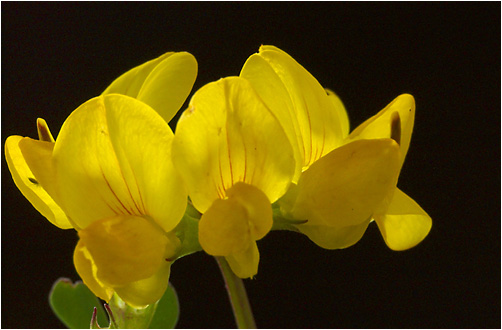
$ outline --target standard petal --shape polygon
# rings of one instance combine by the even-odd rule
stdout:
[[[302,225],[296,226],[300,232],[306,235],[315,243],[319,246],[325,249],[343,249],[352,246],[360,240],[367,228],[370,222],[369,219],[359,224],[351,226],[339,227],[322,226]]]
[[[166,122],[169,122],[183,104],[188,96],[196,79],[197,71],[197,63],[193,55],[186,52],[181,52],[175,53],[171,52],[163,55],[158,58],[145,63],[128,71],[114,81],[103,93],[103,95],[108,94],[115,93],[127,95],[142,101],[147,104],[159,113]]]
[[[260,257],[259,252],[257,245],[255,241],[251,241],[249,247],[243,251],[236,253],[226,257],[226,259],[230,266],[232,270],[238,277],[243,278],[251,278],[257,274],[258,270],[259,261]]]
[[[414,125],[415,109],[415,101],[412,95],[406,94],[402,94],[395,99],[376,115],[370,118],[356,128],[349,136],[349,141],[360,139],[369,139],[388,138],[392,136],[391,127],[392,129],[393,115],[396,111],[399,115],[401,135],[399,143],[401,151],[401,168],[408,150]]]
[[[151,277],[161,268],[162,264],[167,262],[165,259],[166,251],[171,245],[166,235],[157,225],[143,217],[133,216],[119,216],[96,221],[79,232],[80,240],[89,252],[96,266],[96,278],[102,283],[110,287],[121,286]]]
[[[255,54],[248,58],[241,71],[240,76],[248,80],[264,102],[277,118],[284,130],[291,144],[293,149],[296,166],[293,182],[297,182],[302,170],[304,164],[303,153],[303,140],[300,131],[299,124],[294,111],[292,101],[286,88],[280,78],[269,63],[262,57],[257,54]]]
[[[34,140],[17,136],[11,136],[6,140],[5,147],[5,153],[8,166],[16,185],[23,194],[38,211],[52,223],[58,227],[64,229],[74,228],[65,213],[57,203],[53,200],[55,184],[52,163],[52,151],[55,143]],[[26,158],[24,156],[20,146],[21,140]],[[27,159],[30,160],[33,171],[27,163]],[[52,197],[49,192],[53,193]],[[33,172],[37,173],[36,176]]]
[[[259,56],[263,57],[270,65],[282,81],[290,96],[293,106],[293,118],[297,118],[299,131],[296,133],[301,136],[303,141],[303,145],[300,149],[303,155],[304,163],[304,169],[329,152],[342,144],[342,130],[340,129],[339,114],[323,87],[319,83],[311,74],[290,56],[283,51],[273,46],[260,46]]]
[[[158,65],[155,68],[148,76],[138,94],[137,99],[142,101],[148,104],[162,116],[167,123],[171,120],[184,103],[191,91],[197,75],[197,63],[193,55],[184,52],[174,54]]]
[[[413,247],[422,241],[428,234],[432,225],[432,220],[428,214],[412,199],[400,190],[396,189],[392,200],[386,213],[381,215],[375,215],[375,220],[386,243],[391,250],[405,250]]]
[[[291,213],[295,219],[308,220],[308,225],[326,226],[338,228],[359,225],[368,221],[377,208],[396,186],[399,168],[399,147],[393,139],[380,139],[378,140],[358,140],[336,149],[319,160],[303,173],[298,183],[297,189],[298,195]]]
[[[192,99],[189,107],[179,120],[173,144],[173,162],[187,184],[189,194],[195,207],[203,214],[216,198],[225,198],[225,191],[235,183],[240,181],[254,186],[263,191],[272,203],[284,194],[294,175],[295,163],[293,152],[287,137],[278,121],[262,102],[248,82],[244,78],[230,77],[209,84],[198,90]]]
[[[105,285],[98,280],[96,276],[97,268],[95,263],[91,255],[84,244],[80,240],[75,248],[74,255],[74,264],[77,271],[86,286],[98,297],[108,302],[111,298],[114,292],[114,290],[110,287]]]
[[[114,93],[127,95],[132,97],[136,97],[141,89],[147,77],[158,64],[166,60],[175,53],[173,52],[168,52],[158,57],[144,63],[127,71],[113,81],[105,90],[102,95],[110,94]]]
[[[122,287],[115,287],[115,291],[120,297],[124,301],[129,305],[135,308],[143,308],[160,300],[165,292],[169,284],[170,270],[170,263],[166,263],[161,266],[158,272],[149,278],[131,283]]]
[[[75,223],[84,228],[94,221],[122,214],[139,215],[148,214],[168,232],[175,227],[181,218],[186,206],[186,193],[180,179],[171,162],[170,147],[172,139],[172,132],[166,122],[149,106],[135,99],[122,95],[114,94],[94,98],[85,103],[72,113],[64,123],[55,145],[53,156],[58,183],[59,195],[63,201],[62,206]]]
[[[337,122],[340,126],[341,133],[342,135],[342,139],[345,139],[349,134],[350,128],[350,124],[347,112],[344,105],[339,97],[332,91],[328,89],[325,89],[331,102],[332,102],[334,109],[338,118]]]
[[[171,231],[180,221],[185,211],[187,203],[187,193],[181,177],[174,167],[171,152],[173,134],[169,126],[149,107],[138,101],[118,95],[110,95],[103,100],[107,110],[106,114],[110,137],[115,153],[127,183],[130,188],[137,186],[138,193],[131,192],[138,204],[142,203],[146,214],[151,216],[166,232]]]

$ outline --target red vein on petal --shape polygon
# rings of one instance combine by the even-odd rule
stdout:
[[[101,167],[100,167],[103,178],[105,181],[107,185],[110,190],[122,207],[128,214],[132,215],[133,214],[129,211],[118,197],[112,188],[105,175]]]
[[[230,143],[228,134],[228,130],[226,130],[226,134],[227,146],[227,150],[229,165],[230,172],[231,178],[231,182],[230,187],[234,184],[233,173],[232,162],[231,158]]]
[[[126,187],[129,194],[129,196],[132,201],[134,206],[136,207],[137,213],[135,213],[131,206],[131,210],[128,210],[134,214],[139,214],[137,215],[145,214],[139,208],[132,194],[122,168],[121,163],[118,158],[115,149],[113,149],[114,151],[115,158],[117,162],[118,167],[120,171],[120,174]],[[129,162],[127,162],[134,178],[136,182],[136,186],[139,188],[137,183],[136,176],[134,173],[133,169],[130,165]]]
[[[244,159],[244,172],[242,181],[245,182],[246,178],[247,170],[247,150],[246,145],[243,140]]]
[[[113,207],[109,204],[108,204],[107,200],[103,195],[99,188],[96,187],[96,184],[94,184],[97,194],[99,194],[101,198],[101,199],[110,210],[117,215],[119,215],[121,212],[118,211]],[[88,170],[85,165],[82,168],[87,176],[88,177],[90,177],[90,175]],[[98,164],[100,167],[101,172],[104,178],[104,174],[102,169],[100,165]],[[73,220],[69,220],[72,224],[73,226]],[[73,227],[77,228],[76,226]],[[105,180],[106,182],[106,177]]]
[[[219,197],[219,198],[223,199],[225,197],[225,193],[224,192],[216,182],[217,181],[213,181],[213,183],[217,192],[217,193]]]
[[[128,191],[132,201],[138,212],[138,214],[145,214],[144,210],[142,211],[136,202],[136,201],[132,194],[128,184],[123,173],[121,168],[121,173]],[[131,171],[133,175],[138,192],[139,194],[139,188],[137,180],[133,170],[131,166]],[[141,197],[141,194],[140,195]]]
[[[223,176],[221,165],[222,161],[221,160],[221,150],[219,147],[218,154],[218,162],[220,175],[220,179],[221,181],[223,190],[225,191],[226,189]]]

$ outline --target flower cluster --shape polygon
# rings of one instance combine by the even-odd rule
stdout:
[[[345,108],[336,94],[322,87],[313,76],[284,51],[272,46],[262,46],[259,51],[248,58],[238,76],[224,78],[204,86],[194,94],[178,122],[174,135],[168,124],[190,93],[197,74],[197,64],[193,56],[187,52],[168,53],[128,71],[118,78],[101,95],[82,104],[67,119],[55,141],[44,119],[37,119],[38,139],[16,136],[9,137],[5,144],[6,159],[16,185],[37,210],[53,224],[63,229],[74,228],[80,238],[74,253],[74,264],[85,284],[99,297],[108,302],[115,293],[130,305],[139,308],[157,302],[167,288],[171,264],[179,257],[202,249],[210,255],[224,257],[235,274],[243,279],[257,275],[260,256],[256,242],[273,229],[287,229],[303,233],[319,246],[328,249],[346,248],[360,240],[370,222],[375,221],[387,245],[394,250],[408,249],[422,241],[431,228],[431,219],[414,200],[397,188],[398,177],[409,146],[414,123],[415,103],[411,94],[400,95],[386,107],[351,132]]]

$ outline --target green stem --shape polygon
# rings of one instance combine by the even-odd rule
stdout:
[[[256,329],[256,326],[248,298],[243,281],[233,273],[228,263],[224,257],[215,257],[225,281],[226,288],[233,311],[236,322],[239,329]]]

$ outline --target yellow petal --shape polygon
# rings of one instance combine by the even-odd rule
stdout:
[[[103,95],[108,94],[115,93],[127,95],[135,98],[147,104],[160,114],[166,123],[170,121],[183,104],[188,96],[196,79],[197,71],[197,63],[193,55],[186,52],[181,52],[175,53],[171,52],[163,55],[158,58],[145,63],[128,71],[115,80],[103,93]]]
[[[74,262],[76,270],[86,286],[98,297],[108,302],[113,295],[114,291],[111,287],[105,285],[97,279],[96,275],[97,269],[96,265],[91,255],[85,245],[80,240],[75,248],[74,255]]]
[[[58,227],[64,229],[68,229],[73,227],[70,222],[65,213],[57,203],[53,200],[54,193],[53,188],[54,174],[51,161],[54,143],[38,141],[18,136],[11,136],[6,140],[5,147],[5,153],[8,166],[16,185],[22,193],[38,211],[52,223]],[[33,173],[27,162],[20,147],[20,141],[23,141],[22,145],[25,146],[25,153],[29,159],[33,159]],[[49,192],[53,193],[52,197]]]
[[[96,266],[96,277],[100,282],[112,287],[125,285],[139,280],[146,279],[154,275],[166,261],[165,258],[166,250],[172,246],[164,233],[156,224],[142,217],[134,216],[119,216],[96,221],[79,232],[80,240],[89,252]]]
[[[124,73],[114,80],[105,90],[102,95],[115,93],[127,95],[132,97],[136,97],[141,89],[145,81],[149,75],[158,64],[166,60],[175,53],[173,52],[168,52],[158,57],[146,62],[136,67],[135,67]]]
[[[356,128],[349,136],[349,141],[360,139],[364,139],[387,138],[391,137],[391,133],[392,119],[395,112],[399,113],[401,132],[400,144],[401,156],[400,167],[402,166],[409,147],[410,142],[413,129],[415,113],[415,101],[412,95],[406,94],[402,94],[395,99],[376,115],[367,120]]]
[[[329,226],[338,228],[359,225],[368,221],[377,208],[395,187],[399,169],[399,147],[393,139],[380,139],[378,140],[358,140],[336,149],[319,160],[303,173],[298,183],[297,191],[298,195],[291,214],[297,219],[308,219],[308,225]]]
[[[264,102],[277,118],[284,130],[291,144],[293,149],[296,167],[293,182],[297,182],[303,167],[303,140],[300,131],[299,124],[293,109],[293,104],[285,86],[270,64],[262,57],[257,54],[255,54],[248,58],[241,71],[240,76],[248,80]]]
[[[55,142],[55,140],[52,135],[47,124],[45,120],[41,118],[37,118],[37,128],[39,139],[39,140],[49,142]]]
[[[209,209],[203,214],[199,223],[199,241],[203,249],[209,254],[217,256],[228,256],[235,253],[242,254],[244,250],[248,249],[250,243],[262,238],[270,231],[273,223],[271,205],[265,194],[255,187],[241,182],[238,182],[228,190],[228,199],[216,199]]]
[[[264,237],[270,230],[273,224],[273,216],[271,204],[266,195],[260,190],[253,186],[240,182],[238,182],[226,192],[229,200],[237,200],[245,209],[245,213],[250,232],[251,238],[253,240],[258,240]]]
[[[359,224],[351,226],[339,227],[303,225],[298,225],[297,227],[302,233],[306,235],[315,243],[319,246],[325,249],[340,249],[352,246],[360,240],[367,228],[370,222],[369,219]]]
[[[251,239],[246,210],[236,199],[216,199],[209,209],[201,217],[199,224],[199,241],[203,249],[209,254],[217,256],[227,256],[235,252],[240,251],[247,247]]]
[[[396,189],[392,200],[386,213],[381,215],[375,215],[375,220],[386,243],[392,250],[405,250],[413,247],[422,241],[428,234],[432,225],[432,221],[428,214],[412,199],[400,190]]]
[[[338,123],[340,126],[341,133],[342,135],[342,139],[345,139],[349,134],[350,129],[350,125],[348,115],[344,105],[339,97],[332,91],[328,89],[325,89],[331,102],[332,102],[334,110],[338,118]]]
[[[276,73],[286,88],[292,101],[293,106],[291,110],[298,123],[298,131],[295,133],[301,137],[303,142],[300,148],[304,161],[304,168],[306,168],[323,156],[342,144],[342,132],[340,125],[339,113],[330,99],[324,89],[314,77],[289,55],[283,51],[273,46],[260,46],[259,56],[263,57],[270,65]],[[253,86],[263,83],[257,79]],[[268,106],[269,102],[265,98],[265,102]]]
[[[166,122],[152,109],[142,102],[123,95],[113,94],[91,99],[72,113],[65,122],[58,137],[53,156],[58,182],[59,195],[64,201],[62,206],[75,223],[84,228],[96,220],[123,214],[136,215],[149,215],[163,227],[166,232],[174,228],[181,218],[186,206],[186,193],[179,177],[172,164],[170,151],[173,134]]]
[[[167,288],[169,283],[170,269],[170,263],[166,263],[161,266],[158,272],[151,277],[143,280],[136,281],[122,287],[115,287],[115,291],[120,297],[124,301],[129,305],[135,308],[143,308],[150,304],[154,303],[161,299]]]
[[[178,123],[173,144],[173,162],[184,179],[194,206],[203,214],[216,198],[225,198],[225,191],[235,183],[240,181],[254,186],[263,191],[272,203],[284,194],[294,174],[295,166],[293,152],[286,135],[277,120],[261,101],[247,81],[242,78],[230,77],[209,84],[197,91],[191,101],[189,108],[183,114]]]
[[[138,195],[131,193],[143,203],[146,213],[152,217],[167,232],[171,231],[180,221],[185,211],[187,202],[187,193],[181,177],[173,166],[171,153],[173,133],[167,123],[162,121],[152,109],[137,101],[117,95],[104,98],[110,138],[122,172],[126,179],[128,186],[132,187],[136,184],[138,188]]]
[[[238,277],[243,278],[250,278],[257,274],[258,270],[259,261],[260,257],[258,248],[256,243],[257,242],[253,241],[249,244],[248,248],[243,251],[231,254],[231,255],[226,257],[227,262],[228,262],[232,270]]]

